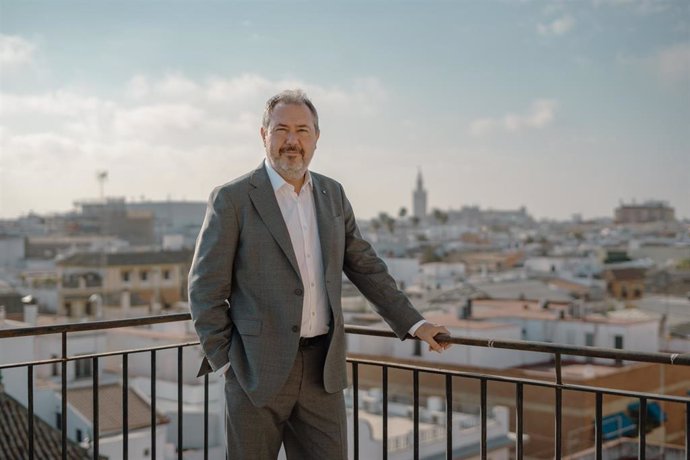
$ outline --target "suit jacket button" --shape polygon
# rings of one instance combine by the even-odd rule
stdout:
[[[292,329],[292,331],[296,333],[299,332],[299,327],[297,325],[293,325],[291,329]]]
[[[300,288],[296,288],[298,289],[295,289],[294,293],[299,296],[301,296],[303,294],[303,290]]]

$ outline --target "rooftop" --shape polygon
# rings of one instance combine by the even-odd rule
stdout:
[[[122,385],[118,384],[100,385],[98,392],[99,406],[99,435],[111,435],[121,433],[123,424],[122,415]],[[151,407],[134,390],[128,389],[128,430],[142,429],[151,426]],[[89,421],[93,422],[93,404],[92,387],[74,388],[67,391],[67,397],[70,404]],[[156,413],[156,424],[165,424],[169,422],[168,418],[161,414]]]
[[[143,251],[127,252],[105,253],[91,252],[79,253],[68,256],[58,261],[56,265],[63,266],[86,267],[117,266],[177,264],[191,262],[192,254],[191,250],[180,250],[176,251]]]
[[[0,458],[13,459],[28,458],[28,410],[12,397],[5,393],[3,388],[0,384]],[[44,459],[60,458],[62,450],[61,432],[53,428],[34,414],[33,418],[34,428],[34,452],[35,458]],[[68,440],[67,445],[67,458],[71,460],[88,460],[92,458],[88,451],[77,444]]]

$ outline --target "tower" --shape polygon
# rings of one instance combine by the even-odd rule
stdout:
[[[417,184],[416,188],[413,193],[413,216],[419,219],[420,221],[425,219],[427,214],[427,193],[423,186],[423,182],[421,170],[422,169],[418,169]]]

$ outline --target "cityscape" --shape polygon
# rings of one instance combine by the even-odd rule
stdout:
[[[343,274],[341,295],[349,387],[345,390],[349,455],[352,460],[690,459],[690,153],[690,11],[687,0],[475,1],[406,0],[300,1],[0,0],[0,459],[46,459],[221,460],[226,458],[224,376],[219,371],[198,377],[202,354],[190,315],[188,275],[211,189],[256,168],[265,155],[259,131],[266,99],[287,88],[303,88],[318,109],[320,136],[310,169],[340,181],[353,208],[360,232],[385,262],[396,283],[427,321],[447,327],[454,345],[439,355],[415,338],[398,341],[361,292]]]
[[[410,184],[409,202],[394,213],[381,212],[377,217],[357,222],[362,232],[386,262],[397,283],[429,321],[446,325],[453,336],[499,340],[518,340],[642,352],[689,353],[690,347],[690,221],[678,219],[670,202],[619,203],[607,217],[587,221],[576,215],[569,221],[535,220],[526,207],[510,210],[483,209],[471,205],[449,210],[432,207],[433,190],[419,169]],[[78,201],[72,212],[0,220],[0,330],[188,313],[186,278],[206,203],[188,201],[130,201],[106,196]],[[204,441],[213,459],[223,454],[222,376],[210,376],[207,441],[202,430],[204,382],[195,377],[201,351],[185,347],[181,375],[174,355],[161,350],[153,369],[146,355],[129,355],[127,379],[129,426],[127,434],[129,458],[149,458],[152,448],[162,458],[177,458],[178,424],[178,382],[182,382],[184,414],[183,458],[201,458]],[[123,419],[103,419],[96,435],[90,405],[94,375],[99,379],[100,410],[115,413],[122,409],[123,381],[121,357],[107,355],[97,367],[88,359],[67,361],[65,368],[59,365],[60,338],[54,335],[1,339],[0,364],[53,360],[53,364],[34,366],[33,412],[45,429],[34,442],[60,445],[62,375],[65,371],[70,458],[92,458],[94,437],[99,435],[99,455],[116,459],[122,456]],[[457,345],[441,355],[427,352],[416,344],[375,337],[348,336],[348,354],[364,359],[378,358],[519,377],[549,376],[555,363],[544,353],[510,352]],[[595,381],[599,386],[685,396],[690,387],[690,369],[665,370],[663,365],[574,357],[563,362],[563,374],[582,385]],[[190,321],[71,334],[68,343],[69,355],[77,357],[137,348],[148,349],[197,340]],[[382,447],[381,419],[382,398],[379,371],[362,366],[358,379],[359,448],[362,458],[377,458]],[[405,375],[392,374],[387,394],[389,458],[412,458],[412,418]],[[420,408],[421,458],[434,458],[446,451],[444,386],[435,380],[422,383],[424,407]],[[647,442],[669,458],[684,457],[684,407],[649,402],[657,417],[649,422]],[[501,391],[489,394],[487,428],[491,458],[514,458],[515,404]],[[455,458],[473,458],[479,451],[478,390],[469,385],[454,395],[453,419],[459,430],[454,439]],[[592,445],[594,406],[584,411],[578,399],[564,400],[562,411],[565,418],[563,455],[584,459]],[[551,458],[554,439],[540,427],[552,423],[552,414],[539,407],[540,393],[524,400],[525,415],[530,421],[523,438],[526,458]],[[610,452],[624,452],[637,431],[635,414],[619,400],[603,405],[604,438]],[[21,424],[27,413],[26,369],[2,369],[2,396],[14,409],[1,412],[4,425]],[[345,281],[343,296],[346,324],[387,328],[354,286]],[[353,416],[353,392],[347,390],[350,424]],[[18,442],[4,436],[1,443]]]

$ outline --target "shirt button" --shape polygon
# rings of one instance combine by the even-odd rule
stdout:
[[[293,333],[294,331],[296,334],[299,330],[299,327],[297,325],[293,325],[291,329]]]
[[[312,282],[311,285],[311,287],[314,287],[315,285],[316,284]]]
[[[296,288],[298,289],[295,289],[294,293],[299,296],[301,296],[303,294],[303,290],[300,288]]]

